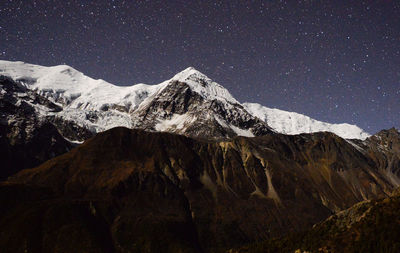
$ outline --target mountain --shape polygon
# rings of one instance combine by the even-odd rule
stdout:
[[[239,102],[234,99],[227,90],[193,68],[188,68],[175,76],[168,82],[167,86],[157,92],[145,100],[139,105],[138,109],[133,112],[133,126],[139,128],[156,131],[163,131],[181,134],[194,137],[199,137],[211,139],[218,138],[227,138],[239,135],[251,137],[262,135],[272,132],[266,123],[248,113]]]
[[[267,124],[249,114],[230,94],[227,90],[193,68],[189,68],[176,75],[171,79],[157,85],[150,85],[140,84],[127,87],[116,86],[101,80],[95,80],[88,77],[68,66],[45,67],[19,62],[10,62],[0,61],[0,74],[5,75],[46,97],[61,106],[63,110],[59,112],[47,112],[46,115],[56,115],[66,120],[74,121],[81,126],[95,133],[118,126],[133,127],[156,131],[166,131],[193,136],[200,136],[210,138],[221,138],[239,135],[251,136],[264,134],[271,131]]]
[[[320,122],[299,114],[271,109],[255,104],[241,104],[223,87],[193,68],[188,68],[168,80],[156,85],[139,84],[127,87],[116,86],[101,80],[95,80],[84,75],[71,67],[65,65],[46,67],[18,62],[0,61],[0,74],[9,77],[61,107],[62,111],[54,112],[40,112],[47,116],[51,116],[74,122],[81,127],[96,133],[118,126],[141,128],[156,131],[165,131],[194,137],[211,138],[229,138],[237,135],[242,136],[260,136],[272,131],[288,134],[294,134],[324,131],[330,131],[344,138],[357,139],[365,139],[369,135],[356,126],[345,124],[331,124]],[[72,139],[81,142],[82,138]]]
[[[248,112],[266,122],[271,128],[280,133],[294,135],[304,133],[322,132],[322,131],[335,133],[337,135],[347,139],[359,139],[363,140],[370,136],[369,134],[357,126],[344,123],[342,124],[332,124],[319,121],[298,113],[269,108],[256,103],[244,103],[243,106]]]
[[[157,85],[140,84],[127,87],[119,87],[101,80],[94,80],[68,66],[45,67],[17,62],[0,61],[0,157],[2,164],[0,177],[0,252],[219,252],[231,249],[268,249],[275,247],[276,251],[303,249],[339,249],[352,250],[348,238],[371,240],[372,231],[396,230],[396,224],[387,224],[396,214],[396,205],[385,208],[386,202],[392,203],[391,193],[400,186],[400,132],[393,128],[370,136],[358,127],[345,124],[334,125],[314,120],[303,115],[271,109],[255,104],[241,104],[224,88],[193,68],[186,69],[168,80]],[[368,230],[373,220],[384,217],[379,227]],[[369,234],[359,238],[360,231],[357,226],[366,227]],[[363,203],[378,203],[371,216],[365,211],[376,205]],[[357,205],[368,205],[357,210]],[[377,247],[387,247],[387,242]]]
[[[21,83],[29,89],[35,91],[40,95],[45,97],[60,106],[63,110],[57,113],[51,112],[46,112],[45,115],[56,115],[67,120],[73,121],[85,128],[95,133],[118,126],[131,127],[131,122],[129,114],[147,97],[155,92],[163,86],[163,84],[153,86],[142,84],[126,87],[115,86],[102,80],[95,80],[86,76],[69,66],[63,65],[51,67],[46,67],[18,62],[0,61],[0,74],[11,78],[15,81]]]
[[[388,197],[398,185],[395,171],[399,170],[397,162],[391,168],[395,180],[388,180],[386,162],[375,157],[387,157],[387,151],[361,146],[364,142],[351,142],[331,133],[288,135],[272,133],[253,138],[235,137],[228,140],[202,140],[174,134],[144,131],[136,129],[115,128],[98,134],[65,154],[54,158],[35,168],[21,171],[0,184],[0,245],[12,252],[51,252],[55,251],[126,252],[144,251],[151,252],[210,252],[237,247],[306,229],[336,213],[364,200]],[[392,153],[398,157],[397,144],[400,139],[392,140]],[[398,131],[393,129],[392,138],[398,138]],[[374,136],[366,141],[371,141],[378,137]]]

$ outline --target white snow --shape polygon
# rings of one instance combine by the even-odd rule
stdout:
[[[0,61],[0,75],[8,76],[15,80],[23,82],[28,88],[36,90],[47,97],[51,98],[55,101],[60,101],[72,108],[78,108],[92,110],[99,110],[105,106],[114,104],[126,107],[130,112],[139,104],[148,96],[152,94],[161,87],[154,85],[139,84],[131,86],[117,86],[100,79],[96,80],[86,76],[80,72],[67,65],[62,65],[51,67],[47,67],[20,62]]]
[[[175,75],[171,80],[183,82],[187,83],[191,88],[191,89],[199,94],[205,98],[211,99],[215,99],[228,102],[235,104],[239,104],[239,102],[230,94],[228,90],[223,87],[192,67],[190,67]]]
[[[239,136],[250,137],[254,137],[254,135],[250,130],[246,129],[242,129],[233,125],[229,125],[232,130]]]
[[[65,140],[73,144],[78,144],[79,145],[85,142],[83,141],[81,141],[71,140],[65,137],[63,137]]]
[[[103,80],[96,80],[86,76],[80,72],[67,65],[63,65],[51,67],[47,67],[19,62],[4,61],[0,60],[0,75],[4,75],[21,82],[30,89],[36,90],[57,104],[63,107],[63,111],[56,113],[41,111],[42,115],[56,115],[68,120],[72,120],[94,132],[98,132],[119,126],[131,127],[132,125],[130,114],[147,98],[166,85],[165,83],[154,85],[139,84],[125,87],[111,84]],[[96,120],[89,120],[88,115],[93,112],[97,115]],[[118,110],[124,110],[127,112],[122,112]]]
[[[316,120],[304,115],[298,113],[269,108],[256,103],[243,103],[243,105],[248,112],[266,122],[271,128],[280,133],[292,135],[303,133],[309,133],[325,131],[334,133],[339,136],[346,139],[361,139],[363,140],[370,136],[370,135],[357,126],[345,123],[339,124],[332,124]]]
[[[56,115],[68,120],[73,120],[78,124],[96,132],[103,131],[118,126],[133,127],[131,113],[144,107],[171,82],[178,81],[187,83],[193,91],[199,94],[208,100],[216,99],[223,102],[227,109],[240,103],[223,87],[195,69],[191,67],[184,70],[168,80],[156,85],[138,84],[124,87],[111,84],[103,80],[96,80],[86,76],[82,73],[67,65],[62,65],[51,67],[47,67],[19,62],[4,61],[0,59],[0,75],[4,75],[21,82],[30,89],[36,90],[57,104],[63,107],[63,111],[56,113],[39,109],[42,115]],[[371,136],[355,125],[345,124],[331,124],[319,121],[297,113],[268,108],[257,104],[246,103],[242,104],[249,113],[265,121],[275,131],[286,134],[295,134],[325,131],[332,132],[344,138],[364,139]],[[198,119],[185,113],[184,115],[175,115],[170,119],[158,122],[154,128],[158,131],[173,131],[173,128],[180,130]],[[229,127],[240,136],[254,136],[250,130],[238,128],[216,117],[217,121],[223,126]],[[94,112],[96,116],[93,120],[89,117]]]
[[[220,125],[225,128],[228,128],[229,127],[227,123],[228,122],[226,122],[218,116],[216,115],[215,114],[214,118],[218,123]]]
[[[168,119],[158,122],[155,126],[156,131],[163,131],[180,130],[184,129],[186,125],[187,126],[196,121],[196,117],[193,116],[187,113],[186,114],[178,115],[180,114],[175,114],[170,118],[172,119]]]

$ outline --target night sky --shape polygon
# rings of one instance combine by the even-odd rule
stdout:
[[[345,122],[356,124],[372,134],[383,128],[400,127],[400,0],[364,1],[357,0],[313,1],[191,1],[187,0],[173,1],[65,1],[20,1],[2,0],[0,4],[0,59],[21,61],[48,66],[66,64],[94,78],[100,78],[118,85],[131,85],[137,83],[155,84],[169,78],[186,67],[193,66],[228,89],[240,102],[256,102],[271,107],[302,113],[319,120],[335,123]]]

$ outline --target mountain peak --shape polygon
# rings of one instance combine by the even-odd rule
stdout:
[[[174,76],[172,79],[173,80],[184,82],[189,79],[196,79],[205,80],[203,81],[210,80],[211,82],[211,79],[193,67],[188,67]]]
[[[226,88],[215,82],[205,75],[193,67],[189,67],[175,75],[170,81],[178,81],[186,84],[195,92],[199,94],[203,97],[209,99],[215,99],[232,103],[234,104],[239,103],[230,93]]]

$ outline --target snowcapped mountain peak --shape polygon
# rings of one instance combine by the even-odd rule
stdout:
[[[203,97],[207,99],[211,99],[211,100],[215,99],[235,104],[239,104],[239,102],[231,95],[229,91],[219,84],[215,82],[205,75],[193,67],[189,67],[175,75],[170,81],[177,81],[188,84],[191,89],[195,92],[199,94]]]
[[[183,82],[192,77],[196,77],[199,79],[209,79],[208,77],[193,67],[188,67],[174,76],[172,79],[175,80]]]

